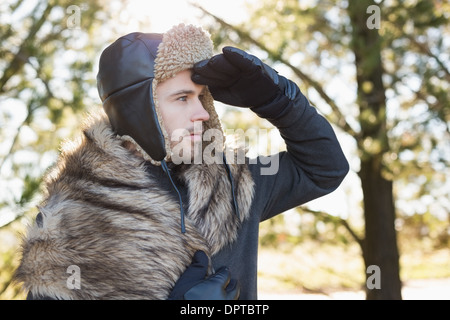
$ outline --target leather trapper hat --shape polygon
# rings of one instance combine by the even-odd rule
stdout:
[[[160,161],[166,156],[165,141],[158,119],[153,100],[152,83],[154,76],[154,66],[158,47],[162,40],[162,34],[146,34],[135,32],[120,38],[104,50],[100,58],[97,80],[98,91],[103,103],[103,107],[109,119],[114,130],[121,136],[130,136],[153,160]]]

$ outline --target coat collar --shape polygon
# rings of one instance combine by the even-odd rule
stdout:
[[[253,195],[254,182],[246,165],[230,165],[236,186],[236,196],[240,209],[240,221],[234,213],[229,182],[223,165],[193,165],[180,168],[178,178],[186,185],[187,195],[186,233],[180,233],[180,218],[178,202],[160,181],[165,177],[151,174],[162,168],[152,165],[123,146],[123,141],[113,132],[105,114],[101,112],[89,117],[79,140],[65,143],[56,164],[44,178],[44,200],[39,207],[42,214],[42,222],[31,225],[23,239],[21,261],[15,276],[16,282],[23,282],[25,289],[31,291],[33,295],[44,295],[64,299],[165,299],[176,281],[192,260],[195,251],[202,250],[210,257],[236,240],[241,222],[248,218]],[[81,271],[81,290],[71,290],[67,286],[67,268],[72,265],[79,266]]]

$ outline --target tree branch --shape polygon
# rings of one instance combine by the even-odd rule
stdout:
[[[431,51],[427,44],[419,41],[412,35],[408,34],[404,34],[420,52],[434,59],[443,71],[445,72],[447,81],[448,80],[450,80],[450,72],[442,61],[434,54]]]
[[[318,211],[310,209],[306,207],[300,207],[300,210],[311,213],[318,216],[321,216],[323,220],[329,220],[336,221],[342,225],[343,225],[345,229],[349,232],[352,237],[359,245],[363,253],[364,251],[364,239],[360,238],[356,233],[351,227],[346,220],[336,216],[334,216],[322,211]]]
[[[25,120],[20,124],[14,137],[11,145],[8,152],[7,153],[0,161],[0,172],[2,168],[7,159],[11,156],[17,143],[20,133],[21,128],[26,124],[28,117],[28,115]]]
[[[14,57],[7,67],[6,67],[0,80],[0,94],[6,91],[5,87],[10,78],[16,74],[24,65],[27,62],[30,55],[29,51],[30,43],[35,42],[35,37],[37,33],[41,28],[46,21],[53,7],[53,4],[48,3],[40,18],[33,24],[27,36],[23,41],[20,47],[18,53]]]
[[[413,45],[413,46],[417,48],[419,52],[430,57],[434,59],[439,66],[444,72],[446,76],[446,79],[450,81],[450,71],[446,66],[439,58],[437,55],[433,54],[429,47],[427,43],[421,42],[415,38],[415,36],[404,32],[403,27],[404,26],[400,26],[394,22],[387,20],[388,23],[399,32],[409,40]]]

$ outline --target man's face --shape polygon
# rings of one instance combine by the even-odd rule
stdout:
[[[200,100],[206,87],[195,83],[191,80],[192,70],[185,70],[176,74],[176,76],[159,83],[156,88],[156,95],[159,103],[159,107],[163,120],[164,126],[170,138],[172,150],[177,145],[177,149],[189,150],[192,156],[194,142],[202,141],[202,135],[200,123],[209,119],[209,113],[204,109]],[[193,126],[196,121],[197,125]]]

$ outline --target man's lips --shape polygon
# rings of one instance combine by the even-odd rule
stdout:
[[[189,129],[177,129],[172,132],[171,137],[171,141],[182,142],[184,139],[192,141],[202,141],[203,137],[203,131],[201,130],[196,130],[193,128]]]
[[[202,137],[202,133],[191,133],[189,136],[192,140],[197,141],[201,141]]]
[[[202,139],[203,133],[204,132],[192,132],[192,131],[187,135],[185,136],[195,141],[198,141]]]

